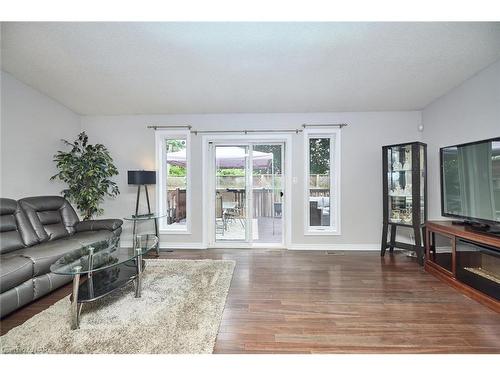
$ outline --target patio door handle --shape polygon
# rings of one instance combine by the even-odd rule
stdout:
[[[284,196],[284,192],[282,191],[280,191],[280,197],[283,197]]]

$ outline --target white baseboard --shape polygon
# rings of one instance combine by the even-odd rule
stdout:
[[[206,249],[207,247],[202,243],[185,243],[187,242],[172,243],[160,242],[160,250],[163,249],[191,249],[195,250],[202,249]],[[124,247],[132,247],[132,242],[131,240],[127,240],[125,241],[121,241],[121,246]]]
[[[292,244],[288,246],[288,250],[300,250],[323,251],[380,251],[381,245],[379,244]]]
[[[285,249],[292,250],[323,251],[380,251],[380,244],[291,244]],[[187,243],[183,242],[175,243],[160,242],[160,249],[191,249],[196,250],[203,249],[207,249],[206,245],[200,242],[198,243]],[[121,242],[121,246],[126,247],[132,247],[132,241],[126,240]],[[219,248],[240,248],[233,245],[232,246],[228,246],[216,247]],[[247,249],[252,249],[248,247],[241,247]]]

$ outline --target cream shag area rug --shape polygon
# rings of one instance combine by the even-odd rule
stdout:
[[[69,311],[70,301],[68,296],[9,332],[0,338],[1,352],[6,353],[212,353],[231,281],[235,262],[227,260],[146,260],[147,264],[143,276],[142,298],[134,298],[134,287],[133,283],[96,302],[82,305],[80,329],[72,331],[69,327]]]

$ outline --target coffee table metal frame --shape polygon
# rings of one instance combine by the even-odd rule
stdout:
[[[60,271],[60,274],[73,274],[73,282],[70,311],[71,313],[71,329],[74,330],[79,328],[81,310],[83,303],[91,302],[101,298],[123,287],[131,282],[135,282],[135,298],[140,298],[141,296],[143,271],[145,266],[143,255],[157,247],[158,238],[151,235],[145,235],[154,237],[154,240],[144,248],[140,248],[134,249],[134,253],[130,258],[125,261],[100,268],[96,270],[92,268],[95,254],[92,245],[88,246],[89,253],[82,256],[88,257],[88,270],[82,271],[82,266],[78,265],[71,268],[71,272],[67,271]],[[123,275],[121,280],[117,281],[115,286],[101,293],[95,294],[94,283],[96,274],[114,271]],[[81,274],[87,274],[87,279],[84,283],[80,284]],[[58,274],[57,268],[51,271]],[[82,296],[82,289],[87,293]]]

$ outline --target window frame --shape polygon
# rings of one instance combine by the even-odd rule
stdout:
[[[341,130],[337,128],[322,129],[316,128],[308,128],[303,131],[304,144],[303,142],[304,152],[304,176],[303,180],[304,186],[304,235],[341,235],[341,209],[340,205],[341,161]],[[309,198],[310,190],[309,186],[310,176],[310,155],[309,140],[312,138],[330,138],[330,226],[310,226],[310,203]]]
[[[188,130],[155,130],[156,156],[157,177],[156,196],[156,202],[157,212],[161,215],[166,214],[167,204],[166,190],[167,184],[167,172],[166,163],[167,151],[165,145],[166,140],[173,139],[182,139],[186,140],[186,168],[187,172],[186,177],[186,224],[173,229],[167,225],[166,218],[163,217],[159,219],[159,232],[163,234],[176,234],[191,235],[191,162],[192,158],[191,145],[191,132]]]

